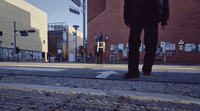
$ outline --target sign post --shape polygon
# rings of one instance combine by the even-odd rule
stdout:
[[[85,13],[86,11],[85,10],[86,10],[86,3],[85,2],[86,2],[86,0],[83,0],[83,3],[81,4],[81,1],[80,0],[70,0],[75,3],[78,7],[82,7],[83,9],[82,13],[83,13],[83,62],[85,63],[86,62],[86,51],[85,51],[85,48],[86,48],[86,37],[85,37],[85,20],[86,18],[85,18]],[[81,6],[82,5],[82,6]],[[77,12],[76,12],[77,13]]]
[[[181,56],[182,52],[184,43],[182,39],[181,38],[179,42],[178,45],[179,43],[180,56],[180,64],[181,62],[181,58],[182,54]]]

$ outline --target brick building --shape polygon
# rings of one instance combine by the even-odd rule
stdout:
[[[166,55],[166,62],[200,62],[200,6],[200,2],[197,0],[169,0],[170,12],[170,18],[168,21],[168,26],[162,31],[159,23],[159,34],[158,45],[158,49],[156,59],[160,58],[163,62]],[[91,52],[94,56],[95,52],[95,47],[96,45],[95,36],[100,36],[101,32],[105,35],[108,35],[108,39],[105,40],[106,44],[106,51],[104,54],[104,60],[109,60],[111,55],[118,56],[120,61],[127,55],[127,51],[128,47],[126,47],[128,42],[129,32],[129,28],[125,27],[123,16],[123,10],[124,0],[88,0],[88,34],[87,51],[89,55]],[[141,37],[140,60],[142,62],[144,55],[143,35],[144,35],[142,31]],[[115,54],[112,52],[116,44],[122,49],[123,53]],[[181,52],[178,44],[181,38],[184,43],[182,51]]]

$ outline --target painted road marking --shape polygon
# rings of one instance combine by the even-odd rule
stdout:
[[[106,78],[112,74],[119,74],[117,72],[111,71],[105,71],[101,72],[96,72],[98,73],[102,73],[99,75],[95,77],[97,78]]]
[[[59,65],[57,66],[53,65],[49,66],[41,65],[30,65],[24,64],[26,65],[8,65],[11,66],[17,66],[28,67],[26,66],[31,67],[51,67],[64,68],[62,67],[67,68],[86,68],[83,66],[79,66],[65,65]]]
[[[172,73],[196,73],[200,74],[200,71],[187,71],[173,70],[152,70],[152,72],[159,72]],[[112,71],[110,70],[115,71],[128,71],[128,69],[115,69],[101,68],[93,68],[90,70],[103,70]],[[142,72],[142,70],[139,71]]]
[[[10,68],[6,67],[1,67],[1,68],[15,70],[19,70],[32,71],[56,71],[54,72],[63,71],[67,69],[63,69],[51,68],[37,68],[23,67],[8,67]]]

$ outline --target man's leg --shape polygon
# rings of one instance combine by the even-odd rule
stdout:
[[[99,64],[99,57],[100,49],[98,53],[97,51],[97,64]]]
[[[139,64],[139,48],[141,43],[140,38],[141,33],[143,28],[142,24],[138,21],[139,22],[134,22],[131,26],[130,30],[129,45],[129,56],[128,54],[129,59],[128,68],[129,74],[133,75],[134,76],[139,76],[139,68],[138,70]]]
[[[102,64],[103,51],[103,49],[101,49],[100,52],[100,64]]]
[[[154,24],[146,25],[144,30],[145,32],[144,42],[145,44],[145,49],[144,64],[142,69],[145,74],[146,72],[146,75],[149,75],[151,73],[153,64],[154,62],[157,45],[158,37],[158,24],[156,23]]]

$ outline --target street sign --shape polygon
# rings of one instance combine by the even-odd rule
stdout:
[[[70,7],[69,10],[71,12],[75,14],[81,15],[80,14],[80,12],[76,9],[72,7]]]
[[[182,49],[183,45],[179,45],[180,50],[182,51],[183,47]]]
[[[74,2],[79,8],[81,5],[81,1],[79,0],[72,0],[72,2]]]
[[[181,45],[185,44],[184,43],[182,39],[181,39],[178,44]]]

